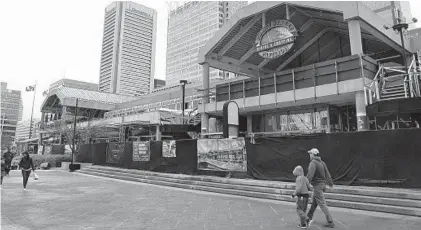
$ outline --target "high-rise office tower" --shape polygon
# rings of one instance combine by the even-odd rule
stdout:
[[[154,85],[154,75],[156,42],[157,14],[155,10],[132,2],[119,2],[112,2],[105,10],[103,39],[99,85],[99,91],[104,92],[136,96],[150,93]]]
[[[197,63],[199,49],[204,46],[207,42],[235,12],[247,4],[247,1],[211,1],[207,2],[201,1],[190,1],[180,6],[173,7],[170,11],[168,21],[166,69],[166,85],[170,85],[179,84],[179,80],[187,80],[191,82],[201,82],[202,66]],[[217,79],[224,79],[232,77],[233,74],[210,68],[210,75],[211,81]]]
[[[13,142],[15,138],[16,128],[18,122],[19,116],[19,109],[21,101],[21,91],[15,90],[11,90],[7,88],[7,82],[1,82],[1,112],[0,116],[1,126],[1,146],[2,148],[10,146]]]
[[[407,22],[409,22],[412,20],[412,16],[410,8],[410,4],[409,1],[362,1],[363,4],[372,10],[377,14],[382,17],[385,21],[385,25],[389,26],[393,25],[397,23],[396,20],[397,18],[401,18]],[[414,24],[410,24],[408,29],[412,29],[414,26]]]

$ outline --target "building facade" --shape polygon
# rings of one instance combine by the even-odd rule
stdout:
[[[421,82],[419,64],[415,57],[417,41],[409,37],[404,37],[406,53],[411,60],[406,74],[400,36],[391,29],[386,29],[389,23],[374,10],[360,2],[256,2],[241,9],[231,21],[220,29],[199,52],[199,62],[203,67],[202,93],[203,99],[200,105],[202,132],[210,130],[209,118],[221,118],[224,104],[229,100],[237,103],[240,115],[247,118],[244,127],[248,133],[259,135],[292,135],[304,133],[317,133],[346,132],[403,128],[419,128],[421,123],[421,95],[420,86]],[[211,67],[249,76],[251,78],[216,85],[216,100],[212,101],[210,92]],[[221,56],[221,50],[226,50],[225,54]]]
[[[405,21],[409,22],[412,18],[409,1],[362,1],[363,4],[372,10],[378,15],[384,19],[386,24],[390,26],[396,24],[396,20],[397,18],[401,18]],[[410,23],[409,28],[409,29],[413,29],[415,25],[411,24]]]
[[[15,138],[15,141],[20,141],[25,140],[30,138],[28,137],[33,138],[38,137],[38,125],[37,125],[40,121],[40,119],[33,119],[32,122],[32,130],[30,126],[31,121],[29,120],[21,121],[17,123]],[[28,134],[30,134],[31,131],[31,135]]]
[[[166,85],[166,81],[164,80],[158,79],[154,79],[154,86],[153,88],[155,89],[163,87]]]
[[[197,64],[197,56],[200,48],[204,46],[207,42],[237,10],[247,5],[247,1],[211,1],[207,2],[201,1],[190,1],[170,11],[168,22],[166,74],[167,85],[179,84],[179,80],[186,80],[192,82],[200,82],[201,78],[202,70],[201,66]],[[217,79],[227,79],[235,76],[234,74],[222,71],[216,69],[212,69],[210,75],[212,80]]]
[[[15,138],[16,131],[16,127],[18,122],[19,116],[19,110],[21,99],[21,91],[15,90],[11,90],[7,88],[7,82],[1,82],[1,144],[2,148],[5,147],[10,146],[13,142]]]
[[[103,92],[134,96],[138,96],[150,93],[154,85],[155,52],[156,45],[157,14],[155,10],[136,3],[123,1],[125,2],[114,2],[105,9],[103,40],[99,84],[99,91]]]
[[[98,91],[98,84],[81,81],[69,79],[62,79],[50,84],[49,89],[49,91],[51,91],[55,90],[60,87],[67,87],[72,88],[83,89],[93,91]]]

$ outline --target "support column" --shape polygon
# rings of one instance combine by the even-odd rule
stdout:
[[[361,32],[360,21],[357,19],[353,19],[348,21],[349,38],[350,40],[351,55],[358,54],[363,54],[363,50]]]
[[[41,123],[39,124],[43,125],[45,122],[45,112],[42,112],[41,119]]]
[[[360,21],[357,19],[353,19],[348,21],[349,36],[350,40],[351,56],[356,54],[361,55],[363,54],[363,50],[361,32]],[[360,89],[362,90],[355,93],[355,100],[357,120],[357,125],[358,131],[363,131],[368,130],[368,125],[366,113],[366,105],[365,100],[364,89]]]
[[[205,63],[201,66],[203,67],[202,82],[203,89],[202,102],[203,110],[201,116],[201,132],[203,133],[207,133],[209,130],[209,118],[208,114],[205,113],[205,107],[209,102],[209,81],[210,83],[209,76],[209,64],[207,63]]]
[[[247,131],[248,135],[250,133],[252,133],[252,115],[247,115]]]
[[[156,141],[161,141],[162,140],[160,128],[160,125],[156,125],[156,133],[155,131],[156,137]]]
[[[367,117],[366,113],[366,109],[364,93],[363,91],[357,91],[355,95],[356,106],[357,124],[358,131],[364,131],[368,130]]]

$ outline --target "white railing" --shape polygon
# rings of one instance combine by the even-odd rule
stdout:
[[[373,103],[373,98],[377,101],[381,101],[381,95],[385,90],[387,80],[395,78],[403,78],[404,82],[404,88],[405,98],[414,97],[421,97],[421,89],[420,85],[421,77],[421,72],[417,68],[417,63],[414,55],[409,67],[406,72],[403,66],[389,67],[385,67],[381,64],[373,80],[364,86],[364,90],[366,106]],[[397,73],[397,74],[386,77],[386,71],[393,72]],[[368,97],[366,96],[368,92]]]

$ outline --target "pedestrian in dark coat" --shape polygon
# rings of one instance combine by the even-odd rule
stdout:
[[[310,162],[307,177],[313,187],[313,195],[312,204],[307,214],[308,219],[307,219],[309,227],[312,221],[313,215],[318,205],[325,215],[327,222],[328,223],[323,226],[333,228],[335,227],[333,220],[328,207],[325,201],[324,193],[327,185],[333,188],[333,182],[331,176],[327,167],[325,163],[321,160],[318,149],[314,148],[308,151],[310,157]]]
[[[9,175],[9,173],[11,169],[11,163],[13,159],[14,155],[10,150],[10,148],[8,148],[6,152],[3,155],[5,162],[5,175]]]
[[[23,187],[25,191],[26,189],[27,183],[30,175],[32,170],[33,171],[35,172],[35,167],[34,167],[32,158],[30,157],[28,152],[26,150],[24,153],[23,151],[23,156],[19,164],[20,169],[21,168],[23,180]]]
[[[5,175],[6,174],[5,169],[6,168],[5,161],[3,157],[1,157],[1,183],[2,185],[3,178]]]

